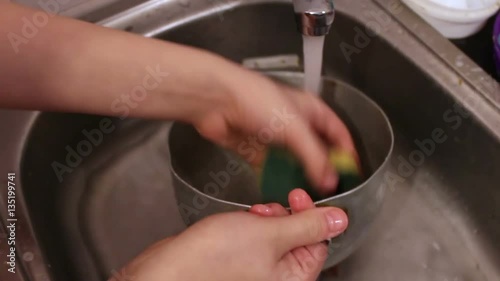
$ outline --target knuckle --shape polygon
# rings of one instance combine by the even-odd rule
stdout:
[[[229,134],[228,128],[226,122],[222,116],[217,114],[212,114],[205,117],[201,122],[197,122],[195,127],[199,134],[210,140],[215,141],[223,140],[227,138]]]
[[[327,246],[322,243],[318,245],[316,246],[318,247],[314,247],[314,249],[311,254],[314,259],[319,262],[324,262],[326,259],[328,255],[328,246]]]
[[[311,256],[307,256],[303,261],[302,264],[302,268],[304,272],[309,274],[310,273],[316,271],[317,267],[318,269],[318,263],[316,259],[315,261],[315,258]]]

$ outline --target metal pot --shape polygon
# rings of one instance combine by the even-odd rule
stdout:
[[[345,210],[349,218],[349,226],[345,233],[331,241],[329,255],[324,268],[331,267],[349,256],[359,245],[380,209],[384,196],[384,178],[393,146],[394,138],[390,123],[380,107],[358,90],[342,82],[327,78],[323,80],[322,98],[342,119],[350,129],[359,152],[366,180],[359,186],[347,192],[316,202],[320,206],[335,206]],[[208,216],[216,213],[247,210],[252,205],[260,202],[260,191],[254,171],[246,162],[236,155],[217,146],[202,138],[192,126],[175,122],[170,132],[169,139],[169,147],[171,155],[171,168],[176,196],[180,213],[186,224],[190,225]],[[272,78],[292,86],[302,86],[303,74],[294,72],[272,72],[267,74]]]

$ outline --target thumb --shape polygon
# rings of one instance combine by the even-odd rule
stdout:
[[[317,208],[304,211],[290,216],[273,218],[268,220],[270,233],[275,233],[274,241],[280,256],[298,247],[315,244],[331,238],[335,237],[344,232],[348,224],[348,218],[344,211],[338,208],[332,207],[326,207],[324,208]]]
[[[285,131],[285,145],[293,151],[303,165],[309,179],[313,182],[314,186],[325,192],[330,192],[334,190],[338,183],[338,176],[328,159],[328,151],[317,135],[312,129],[304,120],[293,122]]]

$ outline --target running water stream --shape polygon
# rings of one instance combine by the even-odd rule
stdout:
[[[317,95],[320,95],[321,89],[321,75],[323,55],[324,40],[325,36],[310,36],[304,35],[303,38],[304,67],[305,76],[304,77],[304,90]]]

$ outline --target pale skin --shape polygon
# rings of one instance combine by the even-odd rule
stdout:
[[[220,214],[201,221],[176,237],[171,237],[156,243],[123,268],[122,274],[139,281],[194,280],[232,281],[236,280],[251,281],[316,281],[328,254],[328,247],[323,241],[337,236],[345,230],[348,222],[346,214],[338,208],[316,208],[307,193],[299,188],[289,193],[289,202],[292,214],[279,204],[256,205],[251,208],[249,213],[244,212]],[[120,281],[119,275],[108,281]]]
[[[220,145],[238,151],[237,146],[266,128],[279,110],[295,117],[283,129],[274,133],[273,143],[288,147],[301,161],[312,183],[323,193],[332,193],[339,178],[327,158],[327,147],[335,146],[356,154],[352,139],[346,127],[333,111],[314,95],[279,85],[265,77],[209,52],[169,42],[152,39],[54,15],[30,38],[22,37],[23,18],[31,19],[37,11],[10,3],[0,2],[0,108],[55,111],[183,121],[192,124],[205,137]],[[237,213],[218,215],[202,221],[176,237],[160,242],[126,266],[144,281],[167,280],[282,280],[285,271],[299,272],[300,278],[287,280],[315,280],[324,261],[326,248],[321,241],[337,235],[347,228],[347,216],[338,208],[315,208],[308,196],[299,190],[291,193],[292,215],[278,204],[253,206],[250,213]],[[131,92],[139,85],[146,85],[146,96],[131,105]],[[261,163],[262,154],[247,160],[255,164]],[[127,105],[127,111],[117,109],[117,104]],[[300,266],[307,259],[309,267]],[[185,250],[196,245],[196,251]]]

